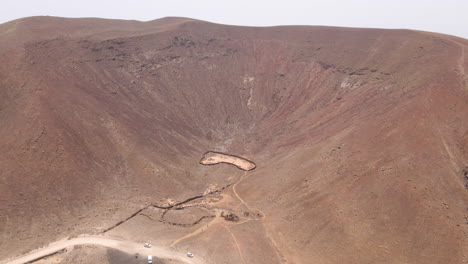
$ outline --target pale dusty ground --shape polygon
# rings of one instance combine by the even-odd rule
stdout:
[[[91,237],[82,237],[69,240],[64,240],[55,242],[44,248],[35,251],[22,257],[9,261],[1,262],[7,264],[21,264],[30,262],[49,255],[64,249],[80,245],[97,245],[109,248],[113,248],[130,254],[149,255],[164,259],[177,260],[187,264],[203,263],[199,260],[193,259],[189,259],[182,253],[155,246],[146,249],[143,244],[130,241],[120,240],[111,238],[99,237],[95,236],[95,237],[89,236]]]
[[[214,152],[207,152],[204,156],[200,162],[201,164],[206,165],[212,165],[222,163],[226,163],[234,165],[243,170],[250,171],[248,170],[253,170],[256,166],[254,163],[248,160],[238,157],[232,155]]]

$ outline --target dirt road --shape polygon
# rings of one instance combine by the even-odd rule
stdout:
[[[87,237],[81,237],[69,240],[62,240],[49,244],[47,247],[33,251],[26,255],[12,260],[1,261],[2,264],[21,264],[30,262],[50,255],[64,249],[71,248],[78,245],[96,245],[119,250],[131,254],[138,254],[142,256],[151,255],[157,258],[176,260],[183,263],[192,264],[203,263],[196,258],[192,259],[186,257],[184,253],[174,251],[159,247],[145,248],[142,243],[102,237],[96,237],[91,236]]]

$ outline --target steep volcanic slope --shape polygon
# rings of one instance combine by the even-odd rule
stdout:
[[[39,17],[14,21],[0,25],[0,159],[0,257],[5,258],[15,256],[66,236],[101,233],[107,229],[112,236],[141,240],[151,233],[155,243],[183,249],[192,249],[208,263],[462,263],[468,261],[468,175],[468,60],[465,56],[468,42],[454,37],[414,31],[307,27],[250,28],[226,26],[180,18],[169,18],[147,22]],[[162,204],[168,199],[180,201],[223,187],[215,205],[249,212],[248,220],[232,223],[214,212],[198,225],[179,227],[150,221],[160,214],[157,208],[149,209],[113,229],[109,228],[148,204]],[[202,166],[198,162],[206,151],[220,151],[245,157],[257,164],[255,171],[245,173],[228,165]],[[189,213],[184,210],[168,211],[167,218],[189,223],[205,215],[195,210]]]

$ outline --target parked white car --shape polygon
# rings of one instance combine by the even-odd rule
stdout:
[[[153,263],[153,259],[152,255],[149,255],[148,258],[148,264],[152,264]]]
[[[192,258],[194,257],[193,253],[189,252],[187,253],[187,257]]]
[[[145,242],[144,247],[148,248],[151,248],[152,244],[150,243],[146,243]]]

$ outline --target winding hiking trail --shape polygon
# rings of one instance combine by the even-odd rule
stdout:
[[[226,163],[234,165],[240,169],[245,171],[243,175],[232,185],[232,190],[235,196],[240,202],[239,207],[243,205],[250,211],[257,212],[261,219],[251,219],[234,224],[239,225],[252,221],[260,221],[260,222],[264,228],[266,236],[270,241],[274,249],[278,259],[283,263],[288,263],[288,262],[273,237],[269,234],[268,230],[263,221],[266,217],[265,213],[259,209],[250,207],[246,201],[239,195],[236,188],[246,177],[249,171],[256,167],[255,163],[243,158],[222,153],[214,152],[207,152],[200,163],[203,165],[213,165],[221,163]],[[172,247],[184,240],[202,233],[207,230],[216,223],[220,224],[229,232],[235,243],[243,264],[244,260],[242,255],[240,246],[230,228],[224,224],[224,222],[220,221],[220,216],[218,215],[207,224],[196,230],[173,241],[169,247]],[[212,159],[214,155],[217,159]]]
[[[465,62],[466,58],[465,55],[465,51],[466,45],[458,40],[455,40],[450,38],[446,38],[444,39],[448,40],[457,45],[460,47],[460,56],[458,60],[457,70],[464,83],[464,87],[468,92],[468,78],[465,66]]]
[[[245,172],[239,180],[234,184],[232,188],[233,192],[236,197],[241,203],[241,204],[245,205],[247,209],[255,211],[260,212],[261,216],[261,218],[256,220],[256,221],[260,221],[265,230],[266,235],[267,237],[270,241],[274,248],[276,253],[279,260],[281,260],[281,263],[288,263],[284,255],[279,248],[278,244],[276,242],[268,232],[268,230],[263,221],[266,219],[266,214],[262,211],[259,209],[255,208],[251,208],[238,194],[236,190],[237,185],[242,181],[243,181],[247,174],[247,172]],[[252,221],[255,219],[251,219],[238,224],[243,224],[250,221]]]
[[[465,89],[468,89],[468,78],[466,74],[465,65],[465,46],[459,43],[458,43],[461,49],[461,55],[459,59],[459,66],[460,72],[464,81],[465,87]]]
[[[205,231],[210,227],[216,223],[220,222],[221,219],[218,214],[216,217],[205,225],[188,234],[181,237],[172,242],[169,247],[173,247],[174,246],[180,242],[184,240],[197,235],[204,232]]]
[[[68,248],[81,245],[92,245],[103,246],[103,247],[116,249],[131,254],[138,254],[142,256],[151,255],[158,258],[164,259],[175,260],[189,264],[199,264],[204,263],[200,260],[196,259],[189,259],[182,253],[170,250],[160,247],[153,246],[152,248],[145,248],[142,243],[95,236],[90,236],[86,237],[81,237],[68,240],[62,240],[49,244],[47,247],[36,250],[16,259],[0,262],[3,264],[18,264],[29,263],[49,256]]]
[[[235,244],[238,251],[238,253],[241,259],[242,264],[245,264],[245,260],[244,259],[240,248],[239,243],[238,243],[236,238],[230,229],[230,228],[224,225],[222,226],[229,232],[232,239]]]
[[[0,262],[2,264],[17,264],[30,263],[53,255],[67,249],[73,249],[74,246],[85,245],[95,245],[119,250],[131,254],[138,254],[143,256],[152,255],[158,258],[178,261],[189,264],[195,264],[204,263],[199,259],[189,259],[183,253],[161,247],[154,246],[151,248],[145,248],[142,243],[99,236],[85,236],[72,239],[56,241],[43,248],[35,250],[21,257]],[[266,217],[265,213],[258,209],[250,207],[242,198],[238,193],[236,188],[247,176],[248,171],[253,169],[256,165],[252,162],[242,158],[234,156],[230,159],[227,154],[215,153],[216,157],[223,156],[222,161],[216,160],[211,163],[207,162],[205,165],[212,165],[220,163],[229,163],[245,171],[245,172],[232,186],[233,195],[240,201],[238,207],[243,205],[250,211],[256,212],[261,217],[258,219],[250,219],[234,224],[238,225],[244,224],[250,221],[259,221],[264,228],[266,237],[269,239],[276,253],[278,259],[283,263],[288,263],[279,248],[276,242],[268,232],[268,230],[263,221]],[[197,235],[207,230],[215,224],[221,224],[230,234],[237,247],[242,263],[245,264],[242,254],[241,247],[231,229],[222,221],[221,212],[217,212],[216,217],[205,225],[196,230],[177,239],[170,244],[169,248],[173,248],[177,244],[186,239]],[[137,215],[151,205],[139,210],[127,219],[102,232],[104,233]],[[193,198],[176,204],[175,206],[182,204],[193,199]]]
[[[235,184],[234,184],[232,188],[233,192],[236,197],[236,198],[242,203],[238,206],[243,205],[247,207],[247,209],[251,209],[250,208],[246,202],[239,196],[236,190],[237,185],[242,181],[247,174],[247,172],[245,172]]]

